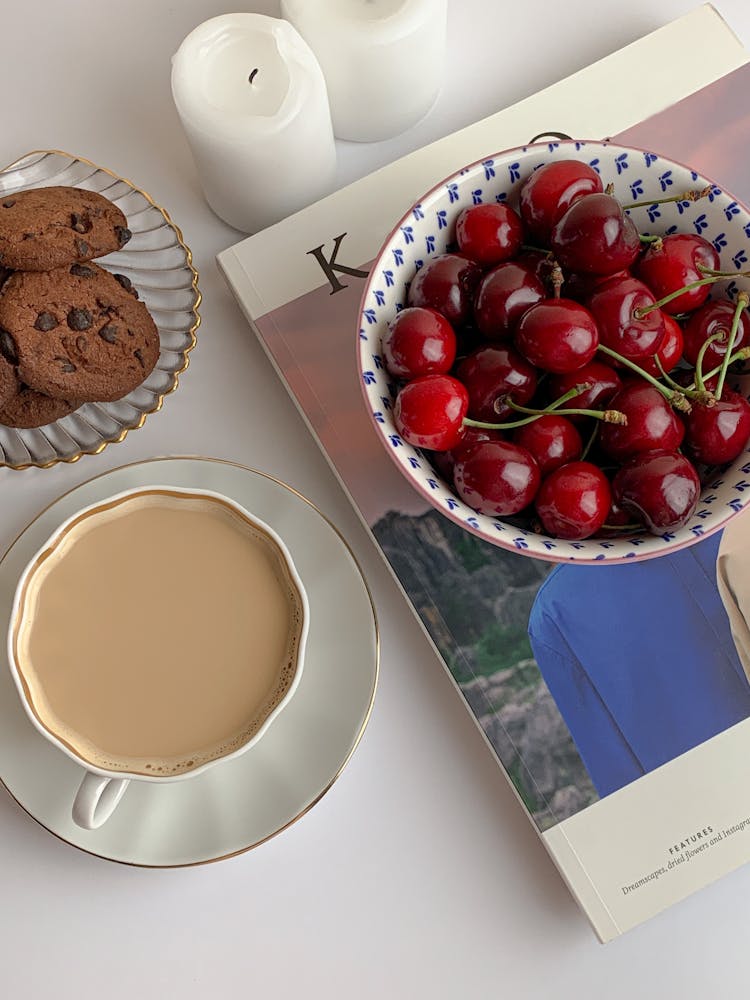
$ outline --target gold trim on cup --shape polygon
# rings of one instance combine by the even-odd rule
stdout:
[[[29,528],[55,504],[83,486],[95,482],[116,472],[165,461],[202,461],[236,468],[258,475],[283,488],[307,504],[325,521],[338,537],[349,554],[360,576],[371,607],[375,632],[375,667],[372,686],[365,715],[348,753],[335,773],[321,791],[297,814],[277,829],[253,843],[228,853],[204,860],[171,864],[148,864],[111,858],[74,843],[49,828],[28,810],[11,791],[0,776],[0,784],[23,811],[38,825],[60,841],[86,854],[129,867],[152,869],[175,869],[197,867],[215,863],[242,855],[264,844],[291,827],[309,812],[332,788],[350,761],[362,738],[371,716],[380,673],[380,631],[375,605],[360,563],[346,539],[333,522],[308,498],[284,482],[271,475],[233,461],[196,455],[180,455],[156,457],[127,464],[100,474],[67,491],[45,506],[15,537],[6,549],[0,561],[1,566],[8,553]]]
[[[165,398],[178,388],[180,376],[188,369],[190,361],[189,354],[197,344],[197,331],[202,320],[198,311],[202,301],[202,295],[198,287],[199,274],[193,263],[192,252],[185,242],[181,229],[176,225],[167,211],[155,201],[150,194],[127,179],[107,168],[99,165],[89,159],[56,149],[37,149],[27,153],[1,169],[0,173],[5,173],[17,167],[30,157],[55,155],[69,158],[73,162],[79,162],[98,170],[115,180],[125,183],[135,192],[140,195],[154,208],[160,212],[167,226],[171,228],[186,256],[186,264],[192,275],[191,286],[196,297],[190,311],[193,317],[193,323],[187,332],[190,337],[190,342],[183,352],[183,365],[173,373],[174,381],[170,388],[157,396],[154,405],[149,409],[141,413],[136,424],[123,428],[117,437],[104,440],[89,449],[82,449],[70,456],[59,456],[45,462],[33,462],[12,463],[0,458],[0,467],[18,471],[34,468],[46,469],[62,463],[71,464],[80,460],[83,456],[100,454],[108,445],[122,442],[130,432],[141,428],[150,414],[157,412],[162,408]]]

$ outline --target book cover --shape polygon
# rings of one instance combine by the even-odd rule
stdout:
[[[742,761],[750,743],[750,689],[735,639],[741,616],[717,585],[717,557],[743,542],[714,536],[672,556],[624,567],[557,566],[495,547],[469,534],[426,504],[388,459],[364,408],[354,359],[359,301],[370,263],[391,226],[420,194],[459,166],[553,130],[579,137],[613,137],[689,163],[744,199],[750,199],[750,169],[738,152],[750,138],[750,124],[742,100],[750,81],[747,57],[712,7],[706,6],[526,101],[412,154],[219,255],[219,264],[267,352],[373,537],[564,877],[602,940],[607,940],[750,858],[750,795],[744,787]],[[653,83],[635,96],[612,83],[645,60],[670,77],[666,93]],[[582,91],[608,94],[606,109],[574,99]],[[686,65],[681,53],[699,42],[706,58]]]

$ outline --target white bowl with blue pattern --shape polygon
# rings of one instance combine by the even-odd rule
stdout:
[[[454,240],[455,220],[463,208],[484,202],[506,202],[517,207],[521,184],[537,167],[555,160],[576,158],[593,166],[622,202],[647,202],[629,212],[641,233],[665,235],[677,231],[701,234],[717,248],[723,270],[739,273],[737,278],[718,282],[712,294],[735,298],[740,290],[750,291],[750,280],[739,274],[750,267],[750,212],[736,198],[690,168],[652,152],[604,142],[562,141],[531,145],[502,152],[461,169],[424,195],[400,220],[378,254],[366,284],[359,317],[358,368],[367,408],[385,449],[411,484],[431,505],[471,533],[499,546],[551,561],[608,562],[652,558],[687,546],[718,530],[750,503],[750,449],[705,484],[695,513],[685,527],[656,536],[645,532],[620,539],[593,538],[582,541],[568,541],[520,529],[502,519],[478,513],[463,502],[451,485],[440,476],[425,453],[402,440],[394,424],[392,406],[397,386],[384,368],[380,339],[394,314],[405,306],[409,283],[420,266],[431,257],[445,252]],[[710,194],[697,201],[681,201],[658,205],[649,202],[676,193],[710,187]],[[732,383],[746,395],[750,392],[750,379],[745,375]]]

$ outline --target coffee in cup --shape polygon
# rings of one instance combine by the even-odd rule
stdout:
[[[290,697],[300,675],[308,616],[305,592],[283,542],[269,527],[225,497],[205,492],[154,486],[118,496],[89,508],[66,522],[26,568],[18,588],[9,636],[10,664],[30,718],[43,733],[100,779],[121,776],[146,780],[177,780],[250,747]],[[78,803],[77,821],[90,826],[106,781],[95,800],[91,788]]]

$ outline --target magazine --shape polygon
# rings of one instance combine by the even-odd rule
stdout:
[[[750,168],[736,150],[750,138],[750,123],[741,98],[750,85],[748,57],[713,8],[707,5],[548,89],[382,169],[219,255],[220,266],[256,333],[388,564],[566,881],[604,942],[750,858],[750,800],[742,765],[750,743],[750,688],[734,638],[741,615],[722,598],[715,573],[722,538],[717,534],[677,554],[624,567],[592,567],[539,561],[478,539],[426,504],[387,457],[364,408],[355,361],[355,339],[363,278],[389,229],[419,195],[460,166],[551,132],[582,138],[613,137],[688,163],[750,200]],[[680,639],[678,651],[663,639],[655,593]],[[622,75],[649,83],[636,93],[615,84]],[[580,96],[607,93],[600,108]],[[700,46],[702,60],[684,60],[683,53]],[[655,75],[632,72],[641,65],[656,66]]]

